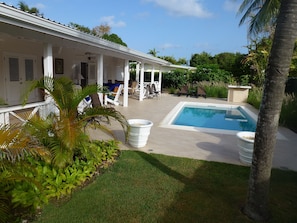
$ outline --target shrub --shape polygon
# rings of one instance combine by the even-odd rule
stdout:
[[[200,86],[203,87],[206,93],[207,97],[225,98],[227,98],[228,92],[227,85],[225,83],[221,82],[210,82],[204,81],[199,83]]]
[[[295,132],[297,132],[297,99],[294,94],[289,94],[285,96],[282,106],[280,117],[280,124],[289,128]]]
[[[197,66],[196,72],[191,74],[190,77],[190,82],[198,81],[199,82],[203,81],[218,82],[230,83],[234,82],[234,80],[231,73],[227,71],[219,69],[218,67],[219,66],[214,64],[212,65],[201,65]]]
[[[261,88],[260,88],[253,86],[251,90],[249,91],[248,100],[247,98],[247,103],[251,104],[253,106],[258,109],[260,108],[260,106],[262,98],[263,89]]]
[[[180,70],[176,70],[169,73],[165,73],[163,74],[162,83],[163,86],[161,87],[168,88],[173,88],[177,89],[184,85],[188,82],[188,74],[186,71]]]
[[[0,184],[0,189],[5,189],[5,192],[10,195],[11,206],[14,206],[14,211],[10,213],[16,216],[16,209],[18,214],[18,218],[23,217],[29,218],[33,215],[45,204],[52,200],[68,199],[73,192],[84,185],[88,182],[103,169],[104,169],[112,163],[114,162],[119,153],[118,145],[117,141],[112,140],[110,141],[93,141],[88,146],[97,151],[97,155],[92,157],[84,158],[80,158],[76,157],[74,162],[68,165],[64,168],[60,168],[55,166],[50,163],[34,157],[30,156],[21,162],[17,162],[15,165],[15,169],[22,169],[22,178],[31,179],[24,182],[22,179],[15,181],[15,183],[5,187],[4,184]]]

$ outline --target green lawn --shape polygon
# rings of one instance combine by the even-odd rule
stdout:
[[[75,192],[69,200],[61,204],[51,204],[45,207],[41,216],[36,222],[57,223],[90,223],[103,222],[114,223],[119,222],[124,223],[179,222],[177,223],[196,222],[211,223],[252,222],[241,213],[240,209],[245,201],[247,190],[249,168],[227,164],[173,157],[129,151],[123,151],[119,160],[103,174],[99,176],[96,180],[82,190]],[[272,218],[271,222],[297,222],[297,172],[289,171],[273,170],[270,196],[271,202]]]

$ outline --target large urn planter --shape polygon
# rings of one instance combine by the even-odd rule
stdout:
[[[253,153],[254,144],[255,132],[242,131],[237,133],[237,144],[239,148],[239,157],[241,162],[245,164],[249,165],[252,163]]]
[[[143,119],[131,119],[127,120],[130,127],[130,129],[128,141],[131,146],[135,148],[140,148],[145,146],[147,142],[148,138],[150,134],[151,127],[153,126],[153,122]]]

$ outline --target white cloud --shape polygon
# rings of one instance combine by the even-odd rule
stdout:
[[[193,0],[144,0],[148,2],[153,2],[157,5],[167,10],[170,14],[178,16],[191,16],[195,17],[204,18],[211,17],[213,13],[208,12],[199,1]]]
[[[46,8],[44,4],[40,3],[35,4],[33,7],[35,7],[40,10]]]
[[[175,45],[170,43],[166,43],[160,46],[160,47],[162,50],[176,48],[180,48],[180,46],[179,45]]]
[[[126,25],[126,23],[122,21],[115,21],[115,16],[104,16],[106,17],[101,17],[100,20],[101,23],[109,25],[111,27],[125,27]]]
[[[225,0],[223,7],[225,11],[226,10],[227,11],[238,12],[238,10],[240,6],[241,3],[240,3],[235,0]]]

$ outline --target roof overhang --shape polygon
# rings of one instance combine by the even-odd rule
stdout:
[[[60,23],[38,16],[20,10],[14,7],[1,3],[0,6],[0,22],[33,31],[67,40],[73,41],[78,43],[94,47],[94,50],[100,49],[100,52],[104,52],[104,55],[114,56],[118,58],[127,59],[160,66],[169,66],[172,64],[167,61],[161,59],[148,54],[143,53],[118,44],[114,43],[92,35],[82,32]]]

